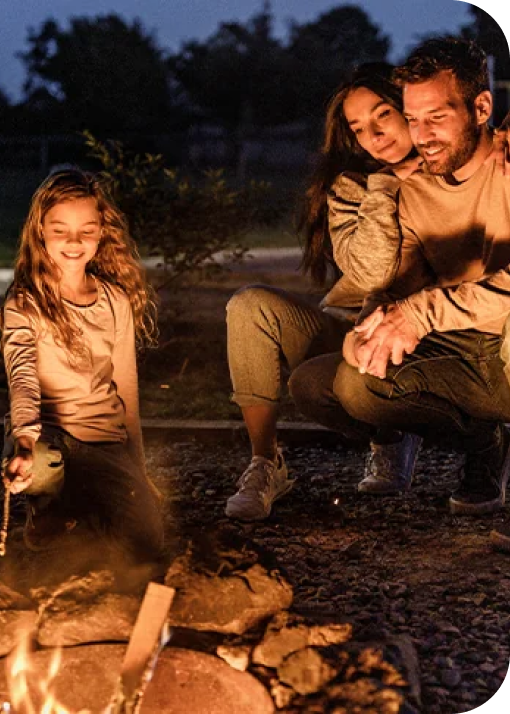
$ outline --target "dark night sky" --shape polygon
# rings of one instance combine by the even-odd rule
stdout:
[[[203,40],[212,34],[222,21],[238,20],[244,22],[262,9],[262,0],[0,0],[0,87],[14,100],[19,100],[25,69],[14,53],[24,50],[28,26],[38,28],[44,20],[54,17],[63,28],[67,27],[68,18],[72,16],[95,16],[112,12],[120,15],[129,21],[137,17],[141,19],[146,29],[153,32],[160,48],[177,51],[183,41],[191,39]],[[354,4],[364,9],[373,23],[379,26],[384,34],[391,37],[393,50],[390,57],[393,62],[401,59],[421,35],[433,32],[454,32],[469,21],[468,3],[457,0],[312,0],[271,0],[276,36],[285,37],[289,19],[301,23],[314,20],[321,14],[341,4]],[[478,0],[473,3],[489,12],[510,37],[510,13],[508,0]]]

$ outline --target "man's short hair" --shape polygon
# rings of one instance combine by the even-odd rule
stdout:
[[[442,36],[428,39],[415,48],[408,57],[404,64],[396,68],[394,72],[395,81],[401,85],[406,84],[416,84],[433,78],[442,71],[451,71],[458,83],[463,99],[468,107],[472,106],[476,98],[480,93],[490,89],[489,75],[487,57],[482,48],[474,41],[454,36]]]

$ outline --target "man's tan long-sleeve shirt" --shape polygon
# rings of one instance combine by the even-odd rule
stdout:
[[[458,185],[449,185],[443,178],[419,171],[401,184],[399,198],[399,219],[402,235],[401,261],[397,277],[391,289],[392,296],[397,296],[400,307],[420,338],[432,331],[443,331],[473,329],[500,335],[506,318],[510,312],[510,180],[504,177],[493,160],[479,167],[472,177]]]

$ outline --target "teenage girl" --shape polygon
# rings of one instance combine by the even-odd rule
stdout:
[[[155,339],[155,305],[125,219],[97,178],[80,170],[64,170],[49,176],[35,192],[22,232],[13,280],[1,312],[3,353],[9,388],[10,409],[5,421],[3,479],[11,493],[27,492],[28,512],[24,542],[35,551],[60,542],[82,528],[139,562],[156,561],[161,555],[163,539],[162,519],[155,489],[146,477],[138,404],[136,346]]]

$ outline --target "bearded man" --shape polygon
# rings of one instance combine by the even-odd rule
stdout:
[[[510,389],[500,354],[503,327],[510,310],[510,194],[509,165],[495,160],[495,135],[489,124],[492,102],[485,54],[474,42],[454,37],[433,38],[418,46],[396,73],[403,90],[405,113],[413,141],[424,162],[422,168],[400,184],[398,211],[402,235],[401,259],[398,274],[388,294],[376,297],[379,305],[350,335],[332,387],[324,378],[320,395],[317,389],[322,375],[331,374],[332,355],[309,360],[294,372],[289,388],[302,412],[340,431],[352,420],[418,434],[431,439],[446,438],[466,455],[458,486],[450,498],[450,509],[455,515],[491,513],[503,507],[510,466],[510,437],[504,422],[510,422]]]

